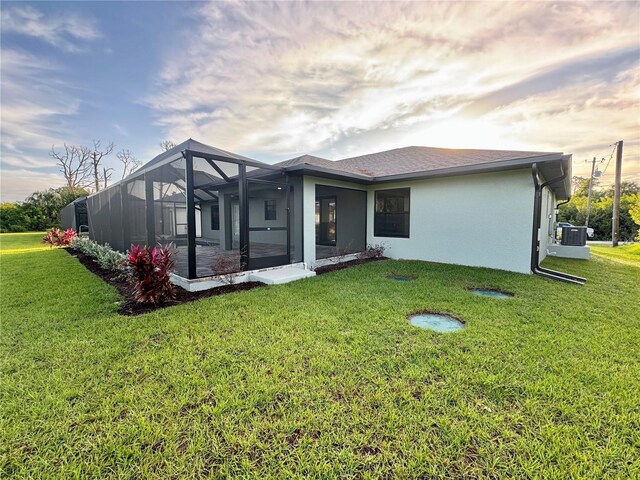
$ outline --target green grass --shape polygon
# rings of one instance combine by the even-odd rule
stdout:
[[[2,320],[0,390],[0,477],[65,478],[331,477],[350,478],[640,478],[640,269],[596,255],[589,261],[551,259],[544,265],[588,277],[587,286],[579,287],[536,277],[489,270],[409,261],[381,261],[285,285],[214,297],[132,318],[117,315],[118,294],[63,251],[54,249],[2,255],[0,316]],[[410,327],[406,315],[424,309],[450,312],[467,322],[464,331],[442,334]],[[509,301],[477,297],[465,291],[468,286],[498,287],[517,294]],[[2,249],[36,248],[38,237],[1,236]],[[385,278],[389,273],[417,275],[415,282],[398,283]]]
[[[640,244],[634,244],[630,245],[624,245],[613,248],[606,245],[591,245],[590,248],[592,254],[606,258],[627,265],[638,268],[640,268]]]
[[[46,232],[30,232],[28,233],[0,234],[0,254],[8,254],[23,253],[27,251],[46,250],[51,248],[41,243],[40,242],[45,233]]]

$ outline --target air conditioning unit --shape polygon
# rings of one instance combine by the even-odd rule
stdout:
[[[587,227],[566,226],[562,228],[562,236],[561,243],[562,245],[577,246],[582,246],[586,245],[587,233]]]

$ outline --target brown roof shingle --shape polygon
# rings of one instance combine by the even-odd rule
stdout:
[[[528,158],[547,155],[547,152],[467,149],[453,149],[411,146],[339,160],[335,163],[338,168],[357,172],[375,177],[423,172],[455,167],[459,167]]]

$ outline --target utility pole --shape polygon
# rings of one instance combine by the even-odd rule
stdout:
[[[589,224],[590,213],[590,209],[592,192],[593,181],[595,169],[596,159],[596,157],[593,157],[591,175],[590,175],[588,191],[587,211],[585,225],[587,228]]]
[[[617,247],[619,239],[619,224],[621,184],[622,155],[623,149],[623,140],[619,140],[617,143],[616,162],[614,193],[612,231],[612,247]]]

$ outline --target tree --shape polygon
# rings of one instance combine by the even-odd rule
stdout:
[[[176,146],[174,142],[170,140],[162,140],[164,141],[160,142],[160,146],[165,152],[175,147]]]
[[[629,209],[629,213],[634,222],[638,227],[638,231],[635,238],[640,241],[640,193],[635,194],[635,198],[632,202],[631,208]]]
[[[611,240],[613,204],[613,189],[610,187],[605,190],[601,189],[592,191],[591,210],[589,224],[594,230],[593,240]],[[638,229],[637,222],[634,222],[633,213],[637,199],[640,194],[640,186],[632,182],[622,182],[621,188],[620,217],[620,239],[624,241],[632,240],[637,233]],[[586,219],[587,189],[583,188],[586,179],[582,180],[569,203],[559,206],[558,221],[565,221],[577,225],[584,225]]]
[[[571,180],[573,195],[578,195],[584,188],[585,183],[588,189],[588,179],[584,177],[580,176],[573,176]]]
[[[142,162],[135,157],[129,149],[123,149],[117,153],[117,157],[123,165],[123,169],[122,180],[128,175],[132,173],[141,166]]]
[[[622,181],[620,185],[620,193],[621,197],[627,195],[635,195],[640,193],[640,186],[634,182],[626,181]],[[603,192],[605,197],[614,197],[614,186],[612,185]]]
[[[109,168],[105,167],[103,169],[103,173],[102,177],[104,184],[104,188],[106,189],[108,185],[108,181],[111,179],[112,173],[114,169],[110,167]]]
[[[72,188],[84,188],[90,184],[90,173],[88,167],[89,153],[88,149],[73,145],[68,145],[64,143],[64,152],[56,150],[53,144],[49,155],[54,158],[67,183],[67,187]]]
[[[581,177],[573,177],[572,183],[574,188],[573,193],[574,196],[584,196],[584,197],[588,196],[589,186],[589,179]],[[597,193],[596,192],[595,188],[598,184],[598,179],[594,178],[593,181],[593,185],[594,189],[592,191],[592,195]]]
[[[15,232],[23,232],[28,230],[28,222],[24,211],[21,205],[14,203],[2,203],[0,206],[0,233]]]
[[[109,178],[108,171],[113,169],[103,169],[101,172],[101,162],[104,157],[110,155],[115,147],[113,142],[108,143],[104,148],[104,150],[101,150],[101,140],[93,140],[93,149],[89,153],[89,163],[96,191],[100,191],[100,186],[101,180],[104,180],[105,188]]]
[[[25,230],[37,231],[60,226],[60,210],[77,198],[88,195],[87,191],[83,189],[77,188],[62,187],[57,189],[51,189],[35,192],[24,201],[20,206],[25,216],[26,220]]]

